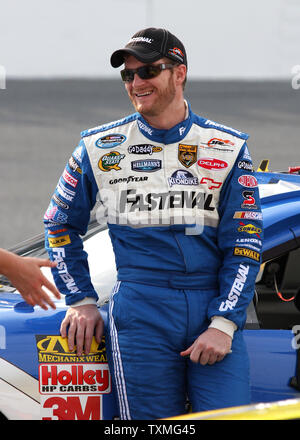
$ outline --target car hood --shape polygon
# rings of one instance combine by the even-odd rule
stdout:
[[[263,261],[280,256],[284,253],[300,246],[300,175],[296,174],[263,172],[257,172],[256,175],[258,181],[261,204],[263,215],[264,237],[263,246]]]

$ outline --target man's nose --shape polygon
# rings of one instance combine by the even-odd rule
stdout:
[[[132,83],[132,84],[134,87],[142,84],[147,80],[145,80],[141,78],[140,77],[137,72],[134,73],[134,77]]]

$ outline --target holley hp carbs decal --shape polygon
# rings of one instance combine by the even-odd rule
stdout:
[[[106,356],[105,341],[103,337],[100,345],[93,339],[90,355],[77,356],[76,352],[70,352],[68,348],[67,339],[57,335],[37,335],[36,340],[38,353],[39,369],[39,390],[41,397],[41,420],[102,420],[104,415],[104,396],[111,397],[111,379]],[[112,403],[108,399],[107,406]]]

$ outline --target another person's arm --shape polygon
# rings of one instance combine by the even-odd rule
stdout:
[[[55,305],[50,296],[46,292],[43,287],[47,288],[56,298],[60,299],[60,294],[56,287],[45,277],[41,270],[41,267],[55,267],[56,263],[46,260],[37,258],[23,257],[17,255],[4,249],[0,249],[0,273],[6,276],[21,294],[25,301],[32,306],[37,305],[46,310],[48,309],[47,304],[55,310]]]

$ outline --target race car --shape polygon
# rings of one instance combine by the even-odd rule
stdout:
[[[93,342],[91,354],[78,357],[75,352],[70,352],[66,342],[59,334],[60,324],[66,311],[64,300],[56,301],[56,310],[45,310],[28,305],[8,280],[2,277],[0,283],[0,419],[73,420],[111,420],[119,418],[114,391],[106,357],[105,336],[100,344]],[[248,309],[246,326],[244,332],[250,358],[252,403],[281,401],[285,399],[300,399],[300,271],[298,267],[300,252],[300,167],[294,167],[285,172],[268,172],[268,160],[262,162],[255,176],[259,184],[264,226],[264,238],[262,262],[256,282],[255,295]],[[84,247],[88,254],[92,281],[99,295],[99,310],[107,323],[107,303],[111,289],[116,280],[115,260],[106,226],[93,219],[84,240]],[[44,247],[44,236],[40,235],[10,250],[24,256],[47,257]],[[257,234],[255,230],[250,230],[251,214],[245,210],[238,215],[242,227],[248,227],[248,231]],[[43,269],[47,276],[53,281],[50,269]],[[252,201],[250,192],[244,198],[251,205]],[[100,255],[98,249],[104,249]]]

